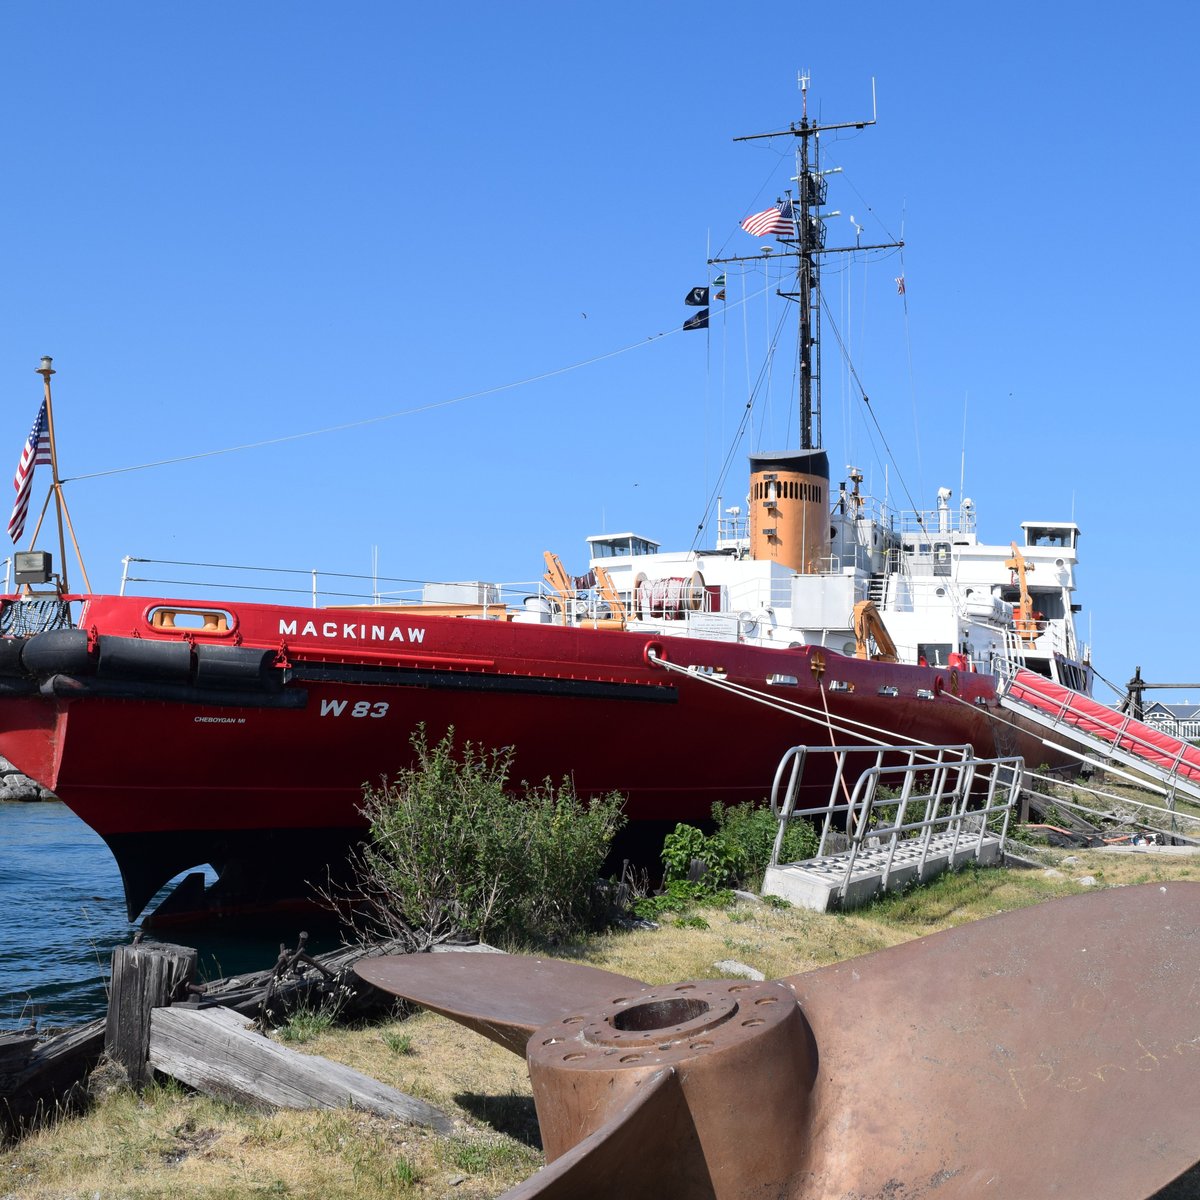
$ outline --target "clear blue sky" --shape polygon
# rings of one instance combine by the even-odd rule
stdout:
[[[800,113],[797,70],[811,71],[813,110],[834,121],[869,115],[872,76],[878,85],[879,127],[825,143],[837,220],[829,242],[846,243],[852,212],[870,241],[903,234],[907,248],[829,278],[845,339],[895,457],[886,482],[928,508],[940,483],[959,491],[966,425],[965,479],[987,541],[1018,539],[1020,520],[1076,519],[1083,528],[1080,599],[1099,670],[1121,683],[1139,662],[1148,678],[1200,680],[1200,646],[1185,626],[1200,576],[1195,527],[1197,241],[1190,230],[1198,180],[1194,63],[1200,20],[1191,4],[802,4],[768,9],[716,3],[325,3],[11,3],[0,9],[3,288],[0,292],[0,469],[7,478],[39,402],[38,356],[53,354],[62,474],[83,475],[399,413],[410,414],[305,440],[67,485],[94,588],[115,588],[122,555],[367,572],[376,546],[381,574],[420,579],[536,580],[545,548],[581,572],[587,534],[630,527],[673,547],[689,545],[754,372],[736,341],[742,307],[705,334],[677,334],[687,288],[705,282],[708,250],[752,251],[736,222],[785,188],[791,163],[769,144],[734,145],[733,136],[783,127]],[[855,461],[882,492],[886,460],[871,443],[833,335],[825,332],[825,440],[835,469]],[[744,453],[788,438],[790,376],[782,368],[756,409],[756,436],[740,447],[724,503],[744,496]],[[589,366],[452,405],[448,401],[594,360]],[[907,318],[892,280],[907,277]]]

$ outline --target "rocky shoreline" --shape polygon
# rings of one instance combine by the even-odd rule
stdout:
[[[5,759],[0,758],[0,801],[32,802],[58,799],[54,794],[25,775]]]

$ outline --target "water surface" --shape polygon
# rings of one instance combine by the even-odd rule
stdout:
[[[107,1004],[106,985],[114,946],[130,942],[140,926],[127,920],[119,871],[105,843],[62,803],[52,802],[0,802],[0,1031],[27,1024],[31,1005],[42,1006],[39,1027],[79,1024],[104,1014]],[[292,947],[301,927],[313,930],[312,947],[323,950],[337,941],[330,929],[313,929],[312,922],[290,915],[234,922],[228,920],[175,929],[161,939],[194,946],[200,951],[200,977],[211,978],[274,965],[281,941]]]

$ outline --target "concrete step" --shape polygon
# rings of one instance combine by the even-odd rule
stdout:
[[[957,836],[948,833],[932,836],[927,845],[918,839],[898,842],[893,855],[888,843],[878,846],[865,845],[859,850],[847,880],[850,851],[767,868],[762,893],[778,896],[797,906],[820,912],[852,908],[866,903],[884,890],[901,890],[919,877],[922,883],[948,869],[955,869],[971,861],[994,866],[1002,857],[1001,838],[987,835],[980,841],[978,834]]]

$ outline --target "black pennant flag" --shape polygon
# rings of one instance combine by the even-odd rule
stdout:
[[[694,287],[689,292],[685,298],[685,305],[700,307],[709,304],[709,287]]]
[[[705,308],[685,321],[682,327],[685,331],[690,330],[707,329],[709,326],[709,308]]]

